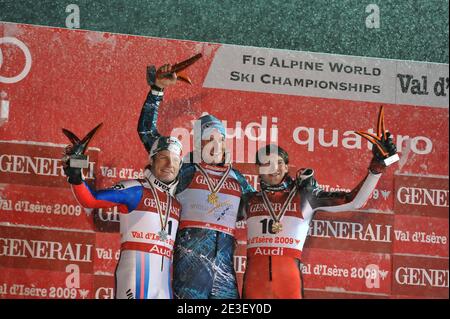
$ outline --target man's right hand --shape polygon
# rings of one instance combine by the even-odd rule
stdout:
[[[70,167],[70,156],[65,153],[62,159],[61,159],[64,172],[68,178],[68,182],[71,184],[77,185],[82,184],[83,180],[82,175],[81,168],[78,168]]]
[[[171,77],[162,77],[161,75],[166,73],[170,71],[171,70],[171,66],[170,64],[166,64],[162,66],[157,70],[156,75],[155,85],[160,88],[163,89],[171,85],[172,85],[176,84],[177,80],[177,75],[175,72],[171,74]]]

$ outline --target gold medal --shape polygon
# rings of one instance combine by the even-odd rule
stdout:
[[[274,222],[272,226],[272,230],[274,233],[278,233],[282,231],[283,226],[281,222],[276,222],[275,223]]]
[[[208,195],[208,202],[213,205],[216,206],[218,202],[218,196],[216,192],[213,192]]]
[[[213,181],[209,176],[208,174],[202,166],[197,164],[197,166],[200,172],[205,178],[206,183],[210,192],[211,192],[208,196],[207,202],[215,207],[219,204],[219,196],[216,194],[220,191],[232,168],[231,163],[226,169],[226,170],[218,182],[215,186]]]
[[[294,197],[297,193],[297,187],[294,186],[290,191],[288,196],[284,203],[283,204],[280,211],[279,210],[278,214],[275,212],[271,202],[270,201],[267,196],[267,192],[263,191],[261,192],[264,205],[266,209],[271,217],[273,221],[272,228],[271,226],[271,231],[274,235],[282,231],[283,227],[281,221],[283,217]]]

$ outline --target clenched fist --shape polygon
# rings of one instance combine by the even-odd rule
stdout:
[[[156,73],[156,78],[155,85],[160,88],[163,89],[171,85],[172,85],[176,84],[177,80],[177,75],[175,72],[171,73],[170,72],[168,77],[167,74],[171,69],[172,68],[170,64],[165,64],[158,69]]]

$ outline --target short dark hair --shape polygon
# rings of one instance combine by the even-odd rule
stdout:
[[[271,154],[275,153],[282,158],[285,164],[289,164],[289,157],[287,152],[282,148],[277,145],[273,144],[269,144],[259,149],[256,154],[256,165],[260,166],[262,164],[260,156],[268,156]]]

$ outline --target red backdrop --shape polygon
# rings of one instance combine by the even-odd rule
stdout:
[[[191,130],[192,121],[206,111],[226,121],[230,134],[229,143],[236,165],[256,187],[254,152],[258,146],[248,135],[260,136],[259,146],[278,136],[278,144],[289,151],[292,171],[302,167],[312,167],[319,182],[327,189],[352,189],[365,174],[371,155],[366,143],[357,139],[351,131],[373,129],[381,101],[385,106],[386,125],[396,139],[401,158],[382,178],[367,205],[360,211],[335,214],[319,212],[311,225],[310,236],[304,249],[303,268],[306,298],[448,298],[448,65],[315,54],[204,43],[0,23],[0,298],[109,298],[113,296],[114,274],[119,248],[117,211],[85,210],[79,206],[66,183],[59,159],[67,140],[61,132],[62,126],[82,136],[100,122],[105,124],[91,143],[88,179],[97,188],[108,187],[120,180],[140,177],[148,157],[136,131],[138,117],[148,90],[145,71],[147,65],[180,61],[201,51],[203,58],[187,71],[194,85],[179,84],[168,89],[160,111],[159,129],[164,134],[170,134],[172,128]],[[263,84],[261,75],[284,76],[316,78],[321,81],[343,81],[380,87],[378,93],[346,90],[335,91],[289,84]],[[269,56],[286,56],[293,60],[306,59],[323,63],[323,70],[307,70],[290,66],[285,68],[269,66]],[[382,71],[380,76],[342,71],[342,78],[326,67],[332,61],[376,67]],[[245,267],[245,223],[240,223],[238,235],[240,245],[234,260],[240,284]],[[246,65],[243,55],[266,56],[265,65]],[[398,76],[400,67],[413,75],[407,91],[405,81]],[[233,80],[232,71],[254,75]],[[182,142],[188,152],[190,141],[186,137]],[[251,128],[267,128],[265,133]],[[422,72],[429,82],[423,83]],[[236,137],[240,127],[243,133]]]

